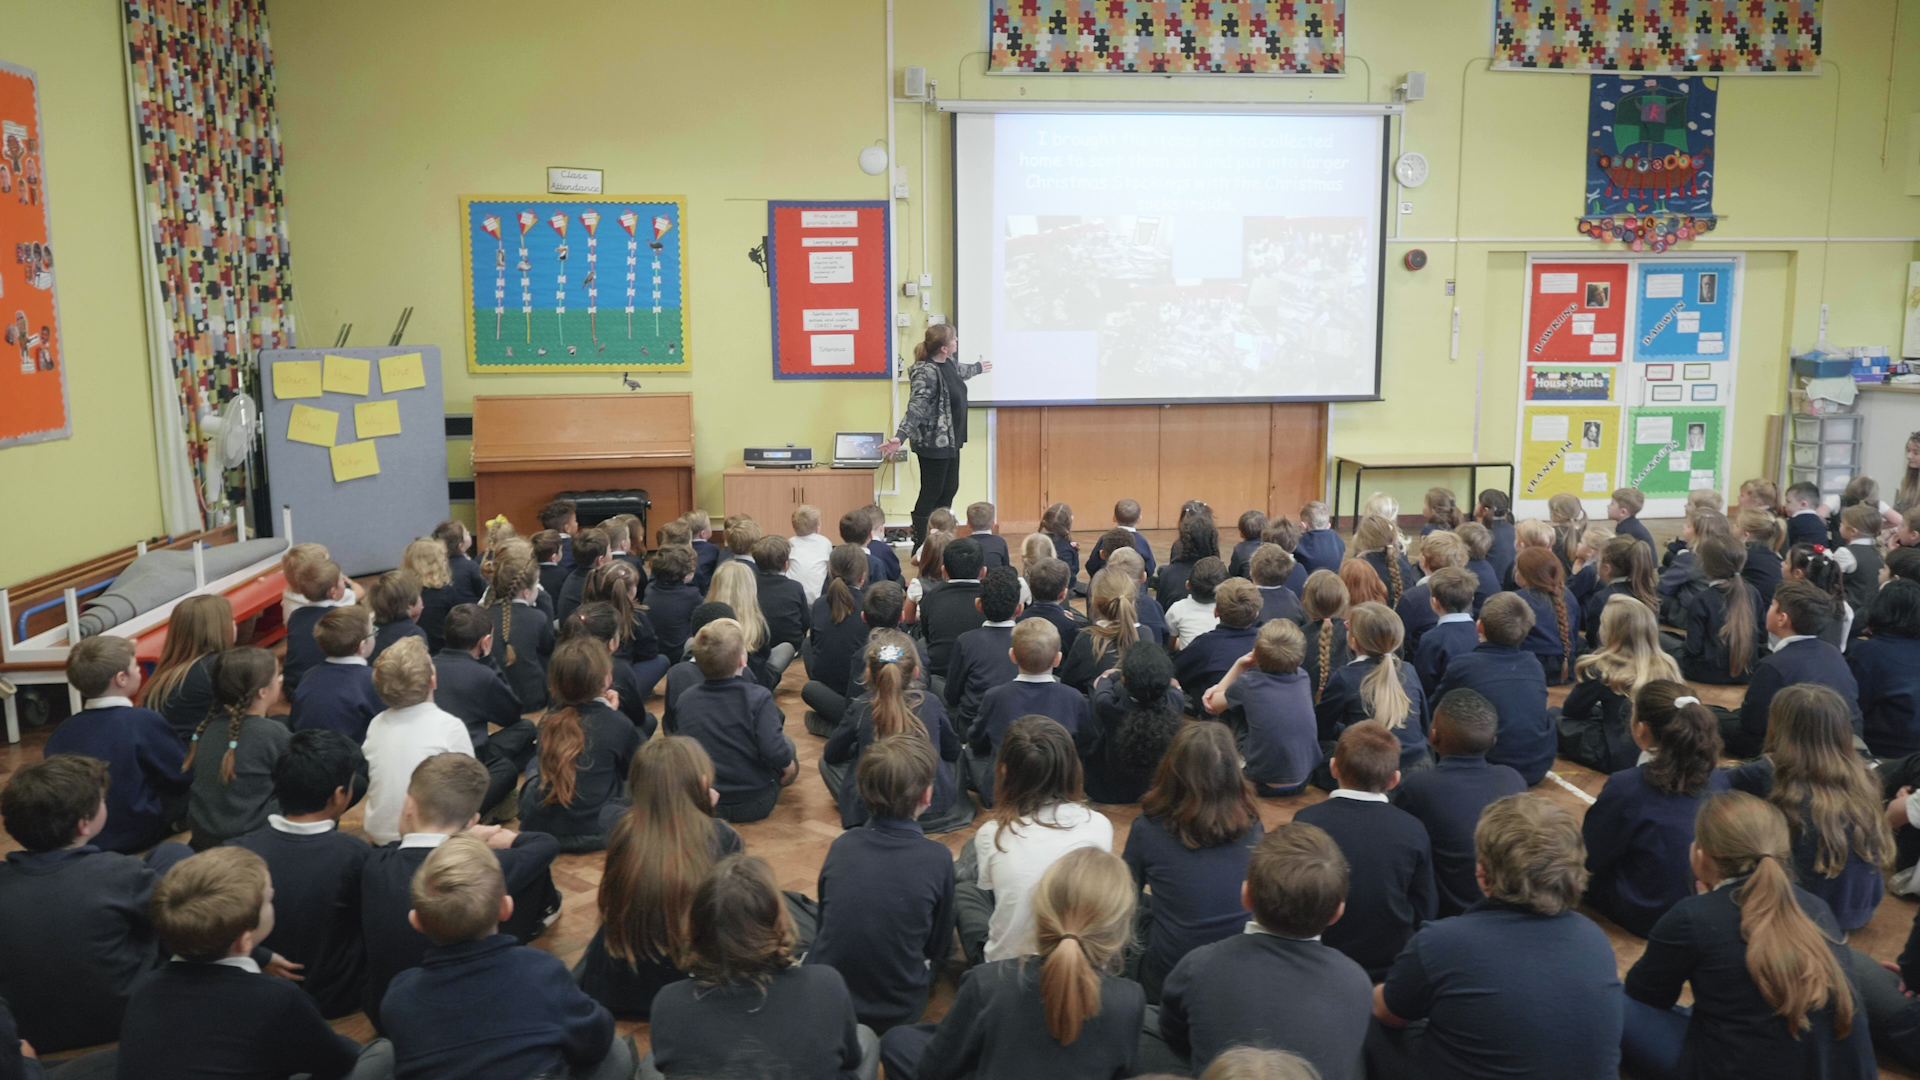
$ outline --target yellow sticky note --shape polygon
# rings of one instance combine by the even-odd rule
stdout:
[[[336,483],[379,474],[380,470],[375,443],[369,439],[333,446],[330,451],[332,468]]]
[[[339,414],[331,410],[314,408],[304,405],[295,405],[290,415],[287,438],[292,441],[327,447],[335,446]]]
[[[426,384],[421,354],[413,353],[381,358],[379,362],[382,391],[388,393],[411,389],[424,388]]]
[[[356,404],[354,410],[356,436],[362,440],[383,436],[396,436],[401,434],[401,422],[398,401],[390,399]]]
[[[329,392],[342,393],[364,396],[369,393],[370,363],[365,360],[329,355],[324,358],[323,389]]]
[[[322,393],[322,366],[320,361],[283,361],[272,364],[274,395],[280,399],[287,399],[320,397]]]

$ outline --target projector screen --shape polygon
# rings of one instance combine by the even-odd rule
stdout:
[[[975,405],[1364,399],[1378,397],[1388,119],[1377,115],[964,112],[955,115],[957,311],[962,361],[993,360],[996,369],[969,384]]]

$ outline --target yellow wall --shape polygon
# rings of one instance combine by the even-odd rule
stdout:
[[[0,0],[0,58],[36,70],[46,145],[46,170],[73,438],[0,450],[0,506],[7,507],[0,535],[0,585],[19,581],[162,532],[149,393],[148,361],[119,5],[113,0]]]

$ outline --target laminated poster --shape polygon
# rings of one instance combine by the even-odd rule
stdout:
[[[1628,462],[1623,484],[1639,488],[1649,499],[1684,497],[1694,489],[1724,487],[1719,467],[1723,456],[1724,410],[1720,408],[1677,408],[1639,407],[1628,410]]]
[[[1620,413],[1618,406],[1600,406],[1529,404],[1523,409],[1517,498],[1524,501],[1545,500],[1557,494],[1567,493],[1586,498],[1604,497],[1617,487],[1613,474],[1618,460]]]

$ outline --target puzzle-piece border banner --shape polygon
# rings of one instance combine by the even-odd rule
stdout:
[[[1494,0],[1492,67],[1497,70],[1651,74],[1816,74],[1820,68],[1823,0]]]
[[[1339,75],[1345,72],[1345,0],[1262,0],[1258,3],[1223,0],[989,0],[989,73],[1034,74],[1099,74]]]

